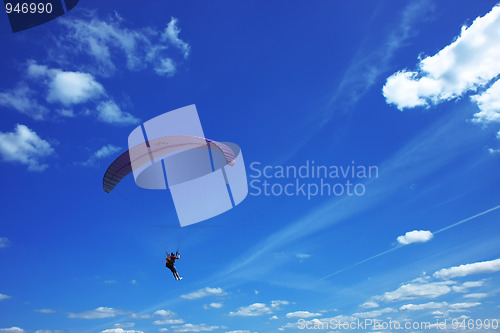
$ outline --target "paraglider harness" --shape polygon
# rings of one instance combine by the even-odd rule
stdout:
[[[175,258],[176,257],[178,257],[179,253],[177,250],[174,257],[171,256],[167,250],[168,257],[166,259],[166,267],[170,269],[174,268],[174,266]]]

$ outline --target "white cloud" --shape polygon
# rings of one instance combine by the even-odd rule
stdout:
[[[114,324],[114,327],[117,328],[131,328],[135,326],[135,323],[131,322],[127,322],[129,323],[118,323]]]
[[[0,301],[3,300],[11,298],[12,297],[4,294],[0,294]]]
[[[33,333],[64,333],[64,331],[62,330],[54,330],[48,329],[45,329],[41,330],[37,330]]]
[[[171,19],[163,33],[162,32],[161,39],[164,41],[169,41],[173,45],[183,52],[184,58],[188,58],[190,51],[190,45],[186,42],[179,38],[180,28],[177,26],[178,20],[172,16]]]
[[[14,132],[0,132],[0,154],[5,161],[10,162],[18,162],[28,166],[28,170],[33,171],[44,171],[49,165],[40,163],[40,159],[47,157],[53,154],[54,150],[50,144],[38,136],[37,133],[26,126],[21,124],[17,124]]]
[[[104,89],[102,85],[96,81],[94,77],[91,74],[79,72],[66,72],[59,70],[52,70],[52,80],[49,85],[49,92],[47,97],[47,101],[52,103],[57,102],[61,103],[67,106],[73,104],[80,104],[96,98],[104,94]]]
[[[435,298],[448,293],[452,290],[448,285],[452,282],[446,281],[444,282],[418,283],[413,283],[405,284],[400,287],[394,291],[390,292],[386,292],[380,296],[376,296],[375,298],[388,302],[392,302],[420,298]]]
[[[457,266],[439,270],[432,275],[437,278],[448,279],[456,277],[461,277],[473,274],[478,274],[491,273],[495,272],[500,271],[500,259],[495,260],[479,262]]]
[[[100,332],[101,333],[144,333],[143,331],[129,330],[125,330],[122,328],[113,328],[111,329],[106,329]]]
[[[480,111],[474,115],[474,120],[481,123],[496,122],[500,122],[500,80],[497,80],[491,87],[484,92],[477,95],[471,97],[471,100],[475,102],[479,106]]]
[[[308,311],[294,311],[296,312],[291,312],[286,314],[286,317],[289,318],[308,318],[322,316],[322,314],[320,313],[312,313]]]
[[[268,319],[272,320],[275,320],[280,319],[275,315],[272,316]]]
[[[484,281],[467,281],[460,285],[456,285],[452,287],[453,291],[457,292],[458,293],[464,293],[468,292],[470,288],[480,287],[484,285]]]
[[[428,231],[420,230],[412,230],[414,231],[407,232],[403,235],[396,238],[399,244],[406,245],[414,243],[423,243],[428,241],[432,239],[434,237],[433,236],[432,232]]]
[[[154,312],[153,315],[156,315],[166,317],[175,317],[177,314],[174,312],[170,310],[158,310]]]
[[[467,294],[462,297],[467,298],[477,299],[484,298],[490,296],[486,293],[469,293],[471,294]]]
[[[234,330],[230,331],[226,331],[225,333],[252,333],[251,331],[247,330]]]
[[[289,301],[281,300],[274,300],[276,301],[271,301],[271,308],[276,309],[280,309],[278,308],[282,305],[287,305],[291,303]]]
[[[242,316],[246,317],[255,316],[260,316],[266,314],[271,314],[272,312],[271,308],[269,307],[264,303],[255,303],[248,306],[241,307],[235,312],[230,312],[229,315],[232,316]]]
[[[163,319],[161,320],[157,320],[153,321],[153,324],[156,325],[166,325],[179,324],[183,324],[184,322],[184,320],[180,319]]]
[[[23,333],[26,332],[22,329],[18,327],[12,327],[10,328],[0,328],[0,333]]]
[[[368,301],[364,303],[361,306],[361,307],[366,308],[374,308],[379,307],[379,304],[376,302],[372,301]]]
[[[149,314],[138,314],[134,313],[130,315],[131,318],[138,319],[147,319],[151,317],[151,315]]]
[[[481,305],[481,303],[477,302],[467,302],[463,303],[459,303],[451,304],[450,303],[449,308],[454,309],[465,309]]]
[[[115,154],[121,150],[121,148],[113,145],[109,144],[102,147],[98,150],[92,154],[88,160],[82,163],[78,163],[84,166],[94,166],[98,160],[106,158]],[[136,280],[132,280],[131,283],[134,284],[137,282],[132,282]]]
[[[213,303],[203,305],[203,307],[204,309],[217,308],[217,309],[222,307],[223,305],[222,303],[212,302]]]
[[[410,311],[421,310],[436,309],[440,309],[445,307],[449,304],[446,302],[427,302],[429,303],[419,304],[407,304],[400,307],[400,310],[406,310]]]
[[[433,56],[426,57],[420,60],[418,72],[404,70],[396,73],[389,77],[383,88],[383,93],[386,99],[387,103],[395,105],[401,110],[418,106],[427,106],[458,98],[467,92],[474,91],[484,87],[500,74],[500,44],[496,41],[500,40],[500,31],[497,27],[500,23],[500,7],[496,6],[484,16],[476,19],[470,27],[463,27],[460,35],[449,45],[445,47]],[[470,98],[480,106],[481,112],[475,115],[475,119],[479,121],[490,121],[497,118],[495,108],[498,104],[498,97],[492,95],[499,89],[495,84],[492,91]]]
[[[9,246],[10,246],[11,242],[7,237],[0,237],[0,248],[5,248]]]
[[[109,100],[100,103],[97,107],[98,115],[98,119],[103,122],[113,124],[120,125],[124,125],[135,124],[139,122],[139,119],[133,116],[129,113],[122,111],[114,101]]]
[[[126,313],[122,310],[120,310],[108,307],[99,307],[94,310],[87,311],[80,313],[69,313],[68,318],[94,319],[109,318],[115,317],[119,315]]]
[[[358,313],[353,314],[354,317],[361,318],[374,318],[379,317],[384,314],[389,313],[396,312],[398,311],[392,308],[385,308],[383,309],[366,312]]]
[[[175,62],[170,58],[167,58],[159,60],[159,63],[157,63],[154,69],[156,73],[163,76],[165,75],[170,77],[174,75],[176,71],[176,69]]]
[[[56,312],[55,310],[47,308],[43,308],[45,309],[40,309],[34,310],[37,312],[47,314],[51,314]]]
[[[215,288],[207,287],[195,291],[190,293],[181,295],[182,298],[192,300],[210,296],[223,296],[227,294],[222,288]]]
[[[296,254],[296,257],[302,261],[311,257],[311,255],[310,254],[298,253],[300,254]]]
[[[48,108],[40,104],[35,97],[36,92],[23,84],[17,88],[6,92],[0,92],[0,106],[8,107],[14,109],[19,112],[27,115],[31,117],[36,120],[41,120],[45,119],[50,112]]]
[[[51,51],[51,58],[62,63],[67,63],[72,54],[85,55],[89,58],[86,66],[82,64],[87,70],[107,76],[111,75],[117,71],[116,64],[120,63],[119,58],[124,56],[126,60],[126,66],[129,70],[136,71],[144,69],[152,65],[161,76],[166,74],[156,69],[161,68],[165,69],[165,59],[171,59],[171,55],[167,52],[169,45],[182,51],[183,59],[188,57],[191,46],[179,37],[180,29],[177,24],[177,18],[172,18],[162,33],[157,27],[149,27],[141,29],[130,29],[124,26],[126,20],[113,18],[109,18],[105,20],[101,20],[95,17],[82,19],[66,18],[57,21],[66,27],[68,34],[55,37],[58,48]],[[175,66],[172,59],[170,63],[174,67],[169,69],[169,74],[174,74]]]
[[[181,326],[173,326],[172,329],[176,332],[199,332],[212,331],[219,328],[219,326],[208,326],[205,324],[196,324],[198,325],[192,324],[185,324]]]

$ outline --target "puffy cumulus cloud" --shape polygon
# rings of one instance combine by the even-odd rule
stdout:
[[[366,312],[356,313],[355,312],[352,316],[359,318],[376,318],[381,316],[384,314],[396,312],[398,311],[392,308],[385,308],[383,309]]]
[[[104,89],[102,85],[96,81],[94,77],[91,74],[79,72],[66,72],[58,70],[54,70],[54,74],[51,82],[49,86],[49,92],[47,98],[48,102],[58,102],[67,106],[73,104],[80,104],[96,98],[104,94]]]
[[[15,130],[12,132],[0,132],[0,154],[5,162],[11,162],[20,163],[28,166],[28,170],[33,171],[43,171],[49,166],[40,162],[40,160],[53,154],[54,150],[49,142],[39,137],[36,132],[35,132],[26,126],[21,124],[17,124]]]
[[[171,326],[175,333],[176,332],[202,332],[211,331],[221,328],[218,326],[209,326],[206,324],[185,324],[181,326]]]
[[[0,301],[3,300],[5,300],[10,298],[12,297],[4,294],[0,294]]]
[[[500,80],[497,80],[492,86],[482,93],[474,96],[471,96],[471,100],[477,104],[480,110],[481,111],[474,115],[474,121],[481,123],[496,122],[500,122]]]
[[[222,288],[217,288],[205,287],[187,294],[185,294],[181,295],[181,298],[192,300],[210,296],[223,296],[227,294]]]
[[[279,319],[278,316],[274,315],[269,318],[271,320],[275,320]]]
[[[26,331],[18,327],[12,327],[10,328],[0,328],[0,333],[23,333]]]
[[[418,310],[439,309],[446,307],[449,304],[446,302],[427,302],[429,303],[419,304],[407,304],[400,307],[400,310],[413,311]]]
[[[6,237],[0,237],[0,248],[5,248],[10,246],[11,245],[11,241]]]
[[[87,311],[80,313],[70,313],[68,314],[68,318],[92,319],[95,319],[110,318],[125,314],[125,311],[108,307],[99,307],[94,310]]]
[[[127,125],[139,123],[139,119],[133,116],[129,113],[122,111],[118,105],[112,100],[109,100],[102,102],[97,106],[98,118],[102,122],[111,124],[120,125]]]
[[[248,306],[244,306],[239,308],[236,312],[230,312],[229,315],[232,316],[242,316],[244,317],[259,316],[272,313],[272,309],[269,307],[264,303],[255,303]]]
[[[165,62],[175,56],[169,51],[169,47],[180,50],[184,59],[188,57],[190,50],[190,45],[180,38],[180,30],[177,19],[172,17],[163,31],[155,27],[148,27],[140,29],[131,29],[124,26],[125,20],[113,18],[102,20],[93,15],[89,15],[85,18],[64,18],[57,22],[65,26],[67,33],[53,38],[56,40],[57,49],[50,50],[50,57],[55,60],[64,63],[71,61],[71,57],[75,55],[84,56],[81,66],[92,72],[107,76],[114,74],[117,70],[118,64],[122,63],[121,58],[126,58],[126,68],[133,71],[138,71],[151,67],[160,75],[170,75],[174,73],[176,65],[172,60]],[[165,71],[166,62],[172,67]]]
[[[289,318],[305,318],[318,317],[323,315],[320,313],[312,313],[308,311],[294,311],[296,312],[291,312],[286,314],[286,317]]]
[[[222,307],[223,305],[222,303],[212,302],[213,303],[203,305],[203,308],[206,309],[215,308],[217,309]]]
[[[44,309],[38,309],[34,311],[41,313],[48,314],[56,313],[56,311],[52,309],[46,308],[42,308]]]
[[[179,35],[181,30],[178,26],[178,20],[172,16],[171,19],[161,36],[162,41],[168,41],[177,48],[183,52],[184,58],[187,58],[189,55],[191,47],[188,43],[179,38]]]
[[[479,262],[457,266],[449,268],[442,269],[434,273],[433,276],[437,278],[446,279],[450,279],[456,277],[461,277],[473,274],[478,274],[491,273],[495,272],[500,271],[500,258],[495,260]]]
[[[10,91],[0,92],[0,106],[1,106],[13,109],[21,113],[29,116],[36,120],[44,120],[50,112],[48,108],[40,104],[36,96],[37,94],[35,91],[28,87],[24,84],[20,84],[17,88],[9,90]]]
[[[470,27],[463,27],[460,35],[450,44],[433,56],[423,58],[419,64],[419,70],[414,72],[404,70],[396,73],[389,77],[383,88],[383,93],[388,103],[395,105],[401,110],[418,106],[426,106],[457,98],[468,91],[476,91],[479,87],[483,87],[500,74],[500,44],[496,41],[500,40],[500,31],[497,27],[500,23],[500,7],[496,6],[484,16],[476,19]]]
[[[374,297],[377,299],[388,302],[393,302],[421,298],[435,298],[444,295],[448,293],[452,290],[449,285],[454,282],[448,281],[443,282],[415,283],[411,283],[405,284],[393,291],[389,292],[385,292],[383,295]]]
[[[368,301],[360,305],[363,308],[375,308],[379,307],[379,304],[376,302],[372,301]]]
[[[68,71],[39,64],[31,59],[26,65],[26,78],[36,89],[25,87],[27,83],[20,84],[21,88],[6,92],[0,92],[0,106],[6,106],[31,116],[36,119],[41,120],[47,119],[50,114],[49,108],[42,105],[42,100],[46,99],[44,103],[55,111],[51,114],[56,117],[73,118],[79,115],[95,115],[101,122],[117,125],[126,125],[138,123],[139,119],[122,110],[106,92],[103,86],[90,73]],[[74,107],[79,106],[84,108],[89,103],[94,104],[85,111],[75,112]],[[46,98],[40,96],[46,91]],[[90,109],[98,109],[94,112],[88,110]]]
[[[155,315],[165,317],[176,317],[177,315],[176,313],[170,310],[158,310],[153,313],[153,315]]]
[[[121,148],[113,145],[109,144],[102,147],[91,155],[88,160],[82,163],[77,163],[86,166],[94,166],[98,160],[100,160],[108,157],[114,155],[121,150]],[[135,283],[130,282],[133,284]]]
[[[111,329],[106,329],[100,332],[101,333],[144,333],[143,331],[129,330],[125,330],[122,328],[113,328]]]
[[[432,232],[428,231],[420,230],[412,230],[414,231],[407,232],[403,235],[398,237],[397,238],[398,243],[402,245],[407,245],[413,243],[423,243],[428,241],[432,239],[434,237],[433,236]]]
[[[28,61],[27,74],[31,79],[38,79],[47,85],[48,93],[46,100],[50,103],[60,103],[67,106],[84,103],[88,101],[99,97],[105,94],[103,86],[89,73],[80,72],[64,71],[60,69],[50,68],[44,65],[41,65],[34,61]],[[68,115],[73,111],[67,110],[64,112]]]

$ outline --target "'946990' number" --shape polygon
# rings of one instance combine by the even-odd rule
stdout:
[[[37,13],[41,14],[46,13],[50,14],[52,12],[53,8],[51,3],[20,3],[16,3],[14,7],[12,3],[6,3],[6,10],[7,14],[13,13],[21,13],[25,14],[30,13]]]

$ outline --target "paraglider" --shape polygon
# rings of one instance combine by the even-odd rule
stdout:
[[[248,194],[248,187],[243,159],[240,147],[233,143],[223,143],[205,138],[195,106],[191,105],[158,116],[135,128],[128,137],[128,149],[112,162],[104,174],[102,185],[105,192],[110,193],[128,174],[132,173],[137,186],[147,189],[170,189],[180,225],[183,227],[203,221],[223,213],[241,203]],[[166,267],[170,269],[177,281],[181,279],[174,266],[175,260],[181,258],[178,252],[166,258]],[[168,238],[179,232],[169,232]]]

